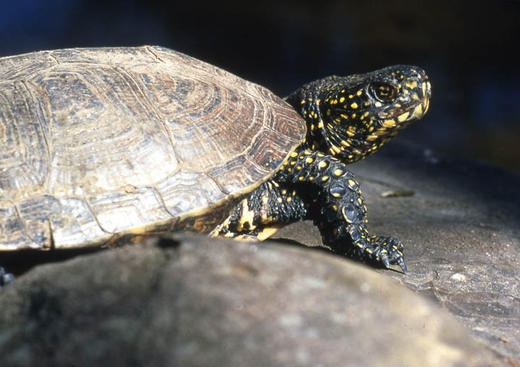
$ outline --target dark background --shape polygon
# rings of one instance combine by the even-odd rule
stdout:
[[[410,140],[450,157],[467,157],[487,161],[520,172],[520,67],[517,54],[520,43],[520,2],[511,0],[469,1],[301,1],[235,1],[223,2],[136,0],[97,1],[89,0],[4,0],[0,9],[0,56],[45,49],[70,47],[157,44],[178,50],[212,63],[269,88],[279,95],[286,95],[307,81],[331,74],[347,74],[366,71],[395,63],[415,64],[427,69],[432,80],[433,96],[430,111],[426,118],[401,134],[397,139]]]

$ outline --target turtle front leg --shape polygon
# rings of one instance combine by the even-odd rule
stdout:
[[[320,230],[324,244],[335,252],[356,259],[381,264],[388,268],[390,264],[398,264],[405,273],[407,269],[404,260],[403,246],[397,239],[390,237],[370,235],[367,229],[367,208],[364,202],[359,185],[344,163],[333,157],[320,152],[305,149],[292,154],[275,177],[280,183],[299,184],[298,195],[309,204],[307,219],[312,219]]]
[[[234,209],[230,216],[213,230],[210,235],[214,238],[218,236],[246,240],[265,240],[274,234],[278,229],[287,224],[295,222],[304,219],[307,213],[303,199],[299,197],[295,189],[284,185],[280,185],[276,180],[272,179],[261,185],[238,204]]]
[[[237,205],[229,217],[212,231],[211,235],[244,239],[263,240],[269,237],[284,225],[304,219],[311,219],[319,228],[324,244],[334,252],[355,259],[380,264],[388,268],[390,264],[397,264],[406,272],[402,243],[391,237],[370,235],[367,229],[367,210],[358,183],[347,169],[345,164],[335,158],[316,151],[304,149],[291,155],[271,180],[263,184]]]

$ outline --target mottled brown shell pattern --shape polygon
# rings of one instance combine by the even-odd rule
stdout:
[[[201,231],[209,230],[228,214],[228,208],[240,197],[271,176],[284,159],[305,137],[305,124],[299,115],[286,103],[261,86],[246,81],[223,70],[185,55],[164,48],[147,46],[134,48],[69,49],[37,52],[0,59],[0,250],[64,248],[103,244],[125,233],[143,233],[189,226]]]

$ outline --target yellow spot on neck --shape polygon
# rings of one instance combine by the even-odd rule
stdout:
[[[339,154],[341,151],[341,149],[335,145],[332,145],[331,148],[333,150],[334,154]]]

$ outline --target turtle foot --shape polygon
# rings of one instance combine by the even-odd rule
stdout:
[[[390,265],[398,265],[401,269],[403,273],[407,273],[407,267],[404,260],[403,246],[398,239],[391,237],[386,237],[378,236],[373,238],[369,245],[364,249],[370,260],[374,261],[381,264],[386,268],[390,268]]]

